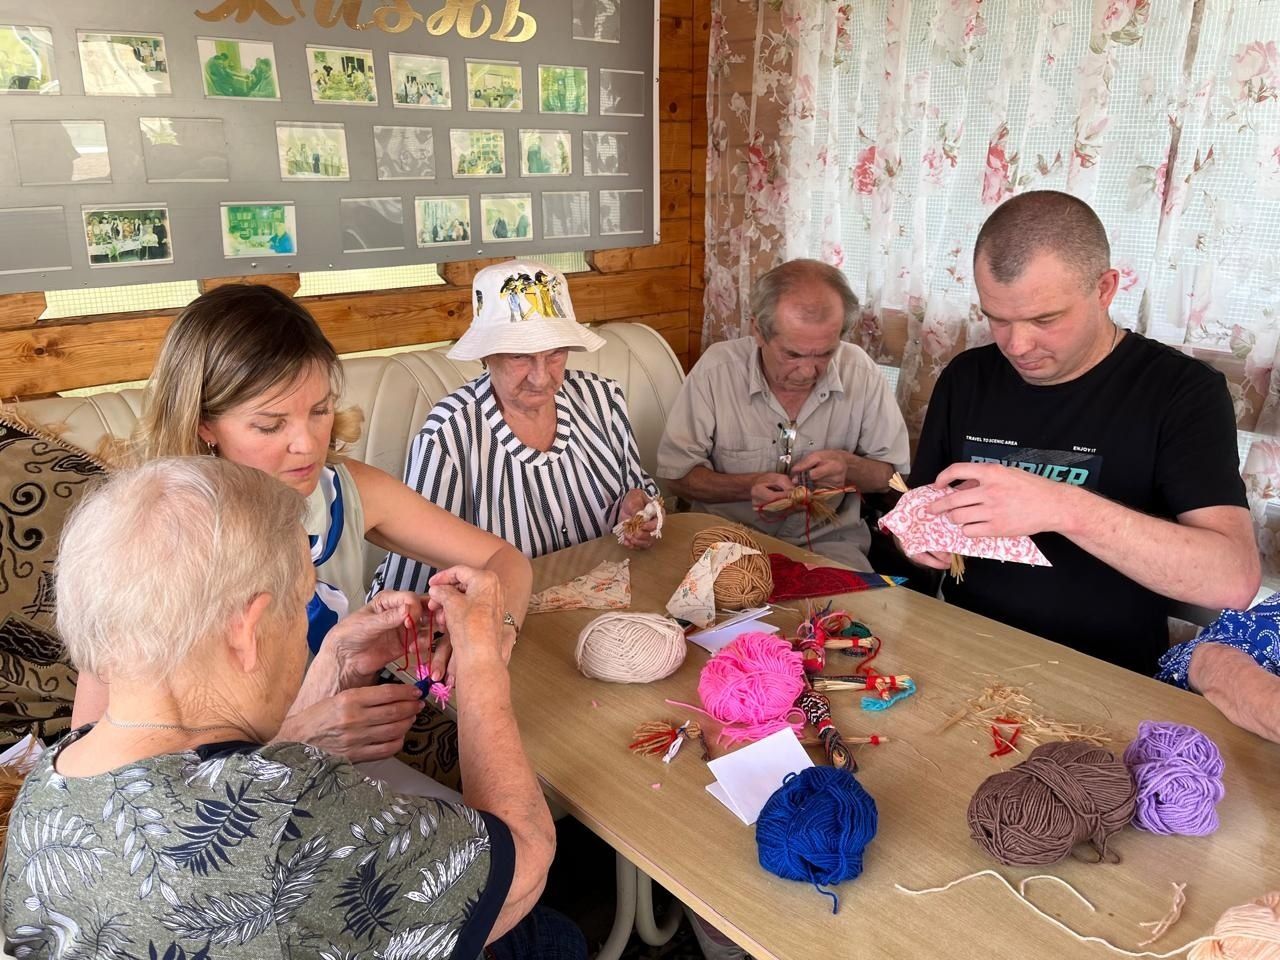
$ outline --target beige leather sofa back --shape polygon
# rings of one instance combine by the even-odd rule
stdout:
[[[448,360],[445,346],[429,350],[410,351],[387,357],[359,357],[344,361],[345,385],[342,405],[359,407],[365,414],[364,432],[351,454],[400,478],[412,442],[432,405],[481,373],[480,363]],[[656,472],[656,451],[667,417],[683,379],[682,366],[666,342],[654,329],[636,323],[611,323],[594,328],[607,342],[596,354],[570,353],[569,367],[593,371],[620,382],[626,396],[642,461],[651,474]],[[141,412],[144,391],[137,389],[101,392],[86,398],[54,398],[23,403],[19,412],[34,421],[56,427],[64,439],[92,453],[106,437],[128,438]],[[369,543],[365,546],[366,582],[383,558],[383,552]]]

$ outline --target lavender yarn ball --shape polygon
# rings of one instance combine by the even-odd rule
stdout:
[[[1225,794],[1222,778],[1224,762],[1217,746],[1203,733],[1191,726],[1166,722],[1145,721],[1140,724],[1138,735],[1125,750],[1123,757],[1133,776],[1137,789],[1137,801],[1133,821],[1138,827],[1162,835],[1206,836],[1215,832],[1219,825],[1216,806]]]

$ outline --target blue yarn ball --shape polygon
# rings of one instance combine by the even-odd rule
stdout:
[[[821,890],[822,885],[834,885],[859,876],[863,868],[863,851],[877,831],[877,810],[874,800],[849,771],[825,766],[815,766],[789,776],[766,803],[758,818],[756,828],[759,862],[763,868],[785,879],[810,882],[834,900],[833,914],[838,908],[838,901],[833,894]]]

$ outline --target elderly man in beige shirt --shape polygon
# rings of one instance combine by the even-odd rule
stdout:
[[[758,507],[787,494],[806,471],[816,489],[853,485],[864,494],[885,491],[894,472],[907,470],[909,451],[907,429],[890,387],[873,361],[857,346],[842,341],[858,316],[858,301],[841,271],[817,261],[800,259],[782,264],[758,279],[751,295],[753,336],[711,345],[695,366],[681,389],[658,450],[658,475],[695,508],[742,523],[818,553],[856,569],[868,570],[869,531],[860,514],[860,495],[851,492],[832,505],[837,515],[831,523],[807,525],[802,511],[777,522],[760,518]]]

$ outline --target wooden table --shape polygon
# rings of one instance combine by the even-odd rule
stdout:
[[[992,878],[981,878],[929,897],[909,897],[893,887],[929,888],[992,866],[1012,881],[1047,871],[1069,881],[1098,908],[1092,914],[1059,884],[1037,882],[1027,888],[1031,899],[1078,930],[1132,949],[1148,935],[1137,923],[1162,918],[1171,903],[1171,882],[1187,883],[1182,919],[1150,950],[1167,951],[1209,931],[1222,910],[1280,886],[1280,747],[1235,728],[1203,699],[902,588],[847,594],[835,602],[871,627],[885,642],[876,666],[881,673],[910,673],[920,688],[915,696],[878,715],[859,710],[860,694],[832,694],[836,725],[847,736],[883,733],[893,742],[856,748],[860,780],[879,806],[879,832],[866,851],[864,874],[838,887],[840,913],[810,885],[782,880],[759,867],[754,833],[705,791],[713,776],[690,748],[669,765],[627,751],[633,728],[647,720],[683,721],[693,714],[663,702],[668,698],[697,704],[697,676],[708,655],[692,643],[682,669],[656,684],[621,685],[585,679],[576,669],[573,656],[578,633],[599,611],[570,611],[530,616],[512,662],[514,704],[532,764],[550,793],[612,847],[758,958],[901,957],[1115,957],[1101,946],[1081,944],[1035,916]],[[1070,860],[1046,869],[1005,868],[991,860],[969,836],[965,810],[981,780],[1022,758],[990,758],[991,737],[961,724],[939,733],[943,721],[994,681],[1021,687],[1050,718],[1103,725],[1121,752],[1143,719],[1174,720],[1195,725],[1219,744],[1226,762],[1226,796],[1219,807],[1222,826],[1211,838],[1161,837],[1129,827],[1112,840],[1120,865],[1098,865]],[[695,531],[719,521],[703,514],[670,515],[661,541],[649,552],[628,552],[607,537],[534,561],[535,590],[577,576],[606,559],[631,558],[632,610],[659,612],[690,564],[689,544]],[[764,537],[768,549],[813,561],[807,552]],[[835,655],[827,671],[850,673],[852,661]],[[788,631],[799,616],[776,612],[770,619]]]

